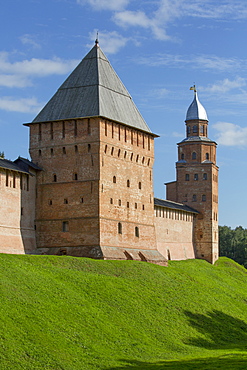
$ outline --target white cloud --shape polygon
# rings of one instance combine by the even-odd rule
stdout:
[[[149,57],[142,57],[138,58],[138,63],[156,67],[163,66],[161,65],[170,66],[176,68],[180,68],[187,69],[189,65],[189,67],[195,69],[212,70],[216,72],[220,72],[241,70],[246,69],[247,60],[243,60],[232,57],[233,58],[226,58],[220,57],[213,55],[185,55],[161,54],[157,54]]]
[[[34,42],[33,36],[29,34],[25,34],[20,37],[21,42],[25,45],[30,45],[34,48],[36,49],[40,49],[41,47],[35,40]]]
[[[0,109],[7,111],[23,113],[38,113],[39,111],[43,106],[43,104],[38,103],[36,98],[28,98],[14,99],[11,97],[4,97],[0,98]]]
[[[98,38],[99,38],[99,43],[105,53],[109,54],[113,54],[117,53],[120,49],[126,45],[126,44],[130,39],[122,36],[118,33],[116,31],[110,32],[104,31],[100,31]],[[95,39],[95,36],[97,33],[96,29],[95,31],[90,32],[89,36],[92,41],[96,40]],[[91,44],[87,46],[91,47]]]
[[[227,78],[221,81],[218,81],[214,84],[206,88],[203,89],[206,91],[208,91],[212,93],[225,93],[233,89],[238,89],[242,87],[246,86],[246,80],[245,78],[237,77],[236,79],[231,81],[232,80],[227,79]]]
[[[11,63],[9,60],[9,54],[5,52],[0,52],[0,74],[1,78],[0,83],[1,86],[10,87],[24,87],[33,85],[30,79],[32,77],[42,77],[52,75],[60,75],[65,74],[71,71],[76,65],[79,61],[71,60],[65,61],[58,58],[48,59],[38,59],[34,58],[30,60],[25,60],[18,62]]]
[[[124,9],[128,4],[129,2],[129,0],[77,0],[77,3],[81,5],[85,5],[88,4],[92,6],[95,10],[109,10],[116,11]]]
[[[238,125],[232,123],[224,122],[217,122],[217,123],[213,125],[213,128],[217,130],[218,132],[216,136],[216,139],[218,143],[219,144],[227,146],[247,146],[247,127],[241,127]]]
[[[21,88],[29,86],[33,86],[32,85],[31,81],[27,78],[23,76],[17,75],[11,75],[5,74],[7,75],[1,74],[0,75],[0,86],[12,88],[14,87]]]

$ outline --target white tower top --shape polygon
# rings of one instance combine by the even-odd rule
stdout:
[[[202,104],[200,102],[198,98],[196,89],[195,85],[189,89],[194,90],[194,99],[189,107],[187,111],[186,117],[186,121],[191,120],[196,120],[201,119],[199,120],[204,120],[208,121],[208,119],[206,111]]]

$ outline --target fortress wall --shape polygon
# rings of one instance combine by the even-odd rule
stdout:
[[[195,254],[193,244],[193,234],[194,216],[192,213],[160,207],[155,206],[155,227],[157,244],[157,248],[160,253],[166,258],[172,260],[176,260],[195,259]]]

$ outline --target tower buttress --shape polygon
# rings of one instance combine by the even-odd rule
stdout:
[[[216,143],[208,138],[208,122],[207,113],[198,98],[195,86],[193,86],[194,94],[194,99],[188,109],[185,122],[186,124],[186,138],[178,144],[178,160],[176,163],[176,181],[167,184],[167,199],[185,204],[201,212],[195,219],[194,236],[195,253],[197,258],[201,258],[213,263],[217,260],[218,256],[218,167],[216,164]]]

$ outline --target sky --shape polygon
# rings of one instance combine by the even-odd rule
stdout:
[[[1,3],[0,22],[1,39],[0,47],[0,151],[4,151],[6,159],[14,160],[20,155],[28,159],[29,129],[22,124],[31,122],[40,110],[53,95],[69,74],[93,46],[98,33],[99,44],[132,97],[139,110],[152,131],[160,136],[155,142],[154,189],[156,197],[165,199],[165,191],[164,182],[175,181],[175,163],[177,159],[177,145],[185,136],[185,122],[186,112],[193,99],[193,92],[189,88],[195,84],[197,88],[199,99],[206,110],[209,120],[209,138],[217,142],[217,163],[219,167],[219,224],[234,228],[240,225],[247,228],[247,86],[247,51],[246,44],[247,22],[247,0],[150,0],[144,1],[130,0],[9,0]]]

